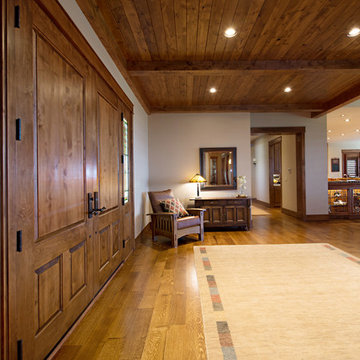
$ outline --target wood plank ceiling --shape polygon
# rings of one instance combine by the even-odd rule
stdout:
[[[148,112],[202,111],[302,111],[317,116],[360,96],[360,36],[348,38],[347,33],[354,27],[360,27],[360,0],[354,0],[132,0],[76,0],[138,98]],[[232,26],[238,32],[233,38],[226,38],[223,31]],[[288,86],[293,89],[289,94],[282,91]],[[208,91],[214,86],[218,91],[212,94]]]

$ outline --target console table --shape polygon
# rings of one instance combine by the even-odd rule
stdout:
[[[196,208],[202,208],[206,209],[204,216],[204,228],[217,227],[242,227],[246,230],[249,230],[251,226],[251,198],[194,198]]]

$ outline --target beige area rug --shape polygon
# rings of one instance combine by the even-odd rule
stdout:
[[[199,285],[208,360],[221,359],[231,360],[238,359],[280,360],[285,359],[321,360],[360,359],[360,260],[328,244],[291,244],[287,245],[262,245],[204,246],[194,247],[196,271]]]
[[[266,211],[256,206],[257,205],[252,205],[251,208],[251,214],[254,216],[259,216],[268,215],[272,215],[267,211]]]

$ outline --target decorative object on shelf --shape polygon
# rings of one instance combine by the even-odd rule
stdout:
[[[247,188],[246,184],[247,184],[246,176],[242,175],[243,176],[238,176],[238,190],[239,194],[236,196],[240,198],[245,198],[247,196],[245,192]]]
[[[338,158],[332,158],[331,161],[331,171],[334,172],[339,172],[340,170],[340,159]]]
[[[202,183],[206,183],[204,182],[208,181],[199,174],[195,174],[190,180],[189,182],[193,183],[197,183],[197,198],[200,198],[200,184]]]

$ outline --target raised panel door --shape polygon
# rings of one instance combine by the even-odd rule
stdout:
[[[10,193],[15,193],[15,198],[10,198],[11,203],[16,203],[16,198],[27,199],[26,207],[31,206],[33,212],[29,212],[21,205],[14,210],[17,219],[26,219],[28,225],[20,221],[15,225],[18,230],[28,229],[22,233],[23,248],[17,252],[17,256],[11,276],[15,276],[16,298],[13,310],[16,314],[15,326],[11,323],[12,331],[18,339],[23,341],[23,358],[40,359],[44,358],[86,306],[93,294],[91,277],[92,269],[92,250],[91,227],[87,217],[85,197],[87,185],[86,181],[87,161],[84,141],[86,134],[85,102],[89,92],[88,82],[89,68],[85,61],[38,6],[32,2],[22,3],[24,26],[30,36],[22,38],[23,43],[22,58],[17,58],[11,66],[9,71],[23,73],[26,60],[26,71],[31,73],[18,78],[25,93],[15,96],[10,94],[10,100],[24,123],[21,141],[15,148],[17,155],[24,162],[15,162],[16,175],[10,182]],[[31,100],[31,106],[24,107],[18,103],[17,98]],[[26,186],[20,186],[16,182],[20,177]],[[11,190],[13,185],[16,191]]]
[[[120,102],[116,95],[100,77],[96,76],[96,108],[97,148],[98,160],[97,164],[98,182],[96,193],[93,197],[98,199],[94,205],[98,207],[98,211],[94,218],[95,241],[94,246],[94,259],[95,289],[99,289],[124,258],[122,249],[119,245],[119,232],[123,225],[123,219],[120,196],[122,188],[122,181],[120,171],[121,145],[120,127],[121,123],[121,110],[119,106]]]

